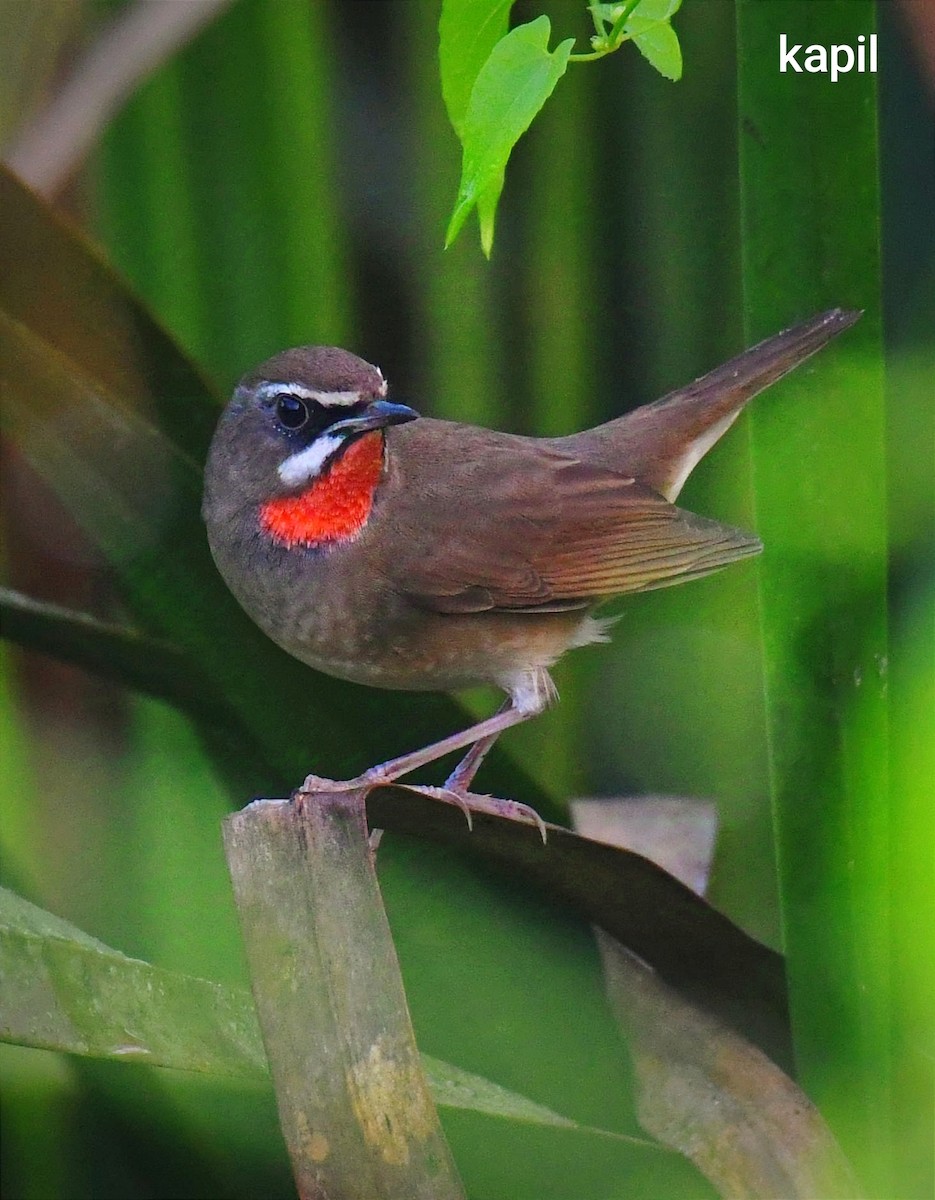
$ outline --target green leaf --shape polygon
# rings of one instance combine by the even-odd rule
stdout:
[[[669,22],[681,6],[681,0],[642,0],[624,24],[624,35],[635,43],[640,52],[661,75],[673,81],[680,80],[682,73],[682,56],[678,37]]]
[[[262,1079],[269,1074],[252,996],[249,991],[166,970],[127,956],[4,888],[0,890],[0,1041],[83,1056],[204,1073]],[[642,1139],[584,1126],[495,1083],[436,1058],[422,1054],[422,1064],[436,1103],[443,1107],[467,1110],[506,1120],[557,1128],[576,1129],[649,1148],[652,1144]]]
[[[648,21],[639,14],[627,23],[626,30],[641,53],[654,68],[667,79],[678,81],[682,74],[682,56],[678,36],[667,22]]]
[[[493,219],[506,165],[513,148],[550,95],[566,70],[574,39],[566,39],[552,53],[547,49],[551,28],[548,17],[542,16],[532,22],[517,27],[498,43],[477,76],[464,120],[462,174],[458,197],[448,226],[446,246],[454,240],[472,209],[484,198],[482,238],[488,255],[493,235]]]
[[[265,1073],[265,1056],[249,995],[208,981],[160,969],[121,954],[7,890],[0,887],[0,1040],[75,1054],[203,1072],[255,1075]]]
[[[681,8],[682,0],[641,0],[629,18],[626,28],[629,29],[635,20],[662,22],[670,21],[675,14]]]
[[[493,243],[497,205],[504,185],[504,173],[500,172],[478,197],[477,207],[482,249],[487,259],[491,255]]]
[[[453,127],[460,137],[471,94],[476,78],[496,45],[507,32],[510,12],[514,0],[442,0],[439,28],[439,63],[444,101]]]
[[[629,15],[614,37],[609,34],[626,10],[623,3],[591,5],[592,10],[605,28],[605,34],[592,44],[609,43],[608,48],[613,50],[624,40],[632,40],[643,55],[660,74],[674,82],[682,76],[682,56],[678,38],[670,24],[671,19],[681,6],[681,0],[642,0]]]

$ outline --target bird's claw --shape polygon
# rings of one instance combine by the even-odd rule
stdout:
[[[464,813],[468,824],[469,830],[473,830],[473,813],[485,813],[503,817],[507,819],[534,824],[538,829],[544,845],[547,843],[547,827],[540,815],[530,806],[516,801],[506,800],[489,795],[485,795],[458,790],[445,786],[411,785],[411,789],[458,806]]]
[[[310,774],[306,777],[301,786],[292,793],[294,799],[300,796],[309,796],[324,793],[344,792],[370,788],[385,781],[369,771],[364,774],[349,780],[335,780]]]
[[[547,841],[547,828],[541,816],[531,806],[515,801],[465,791],[447,786],[407,785],[412,790],[455,805],[461,809],[465,816],[469,830],[473,832],[473,816],[475,812],[492,814],[512,820],[535,824],[545,845]],[[351,780],[337,781],[311,774],[307,776],[302,785],[292,793],[292,800],[301,806],[307,798],[324,793],[344,792],[362,789],[369,789],[389,782],[378,769],[368,771]]]

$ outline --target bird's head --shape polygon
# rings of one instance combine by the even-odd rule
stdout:
[[[356,535],[366,521],[383,468],[385,429],[418,417],[413,408],[387,400],[387,384],[380,369],[345,351],[334,347],[300,347],[273,356],[241,380],[219,422],[206,465],[204,510],[208,522],[226,512],[255,512],[261,531],[283,544],[309,546],[337,542]]]

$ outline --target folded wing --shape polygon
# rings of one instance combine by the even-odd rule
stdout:
[[[472,469],[472,489],[465,489],[462,481],[457,494],[471,499],[458,505],[432,505],[430,515],[425,512],[419,545],[432,547],[431,554],[404,554],[393,564],[399,587],[419,606],[442,612],[549,611],[589,605],[621,593],[656,589],[710,573],[762,549],[756,537],[676,507],[633,479],[543,448],[509,458],[509,470],[496,471],[498,456],[488,448],[478,460],[492,467],[480,476]],[[424,529],[424,519],[431,519],[434,529]]]

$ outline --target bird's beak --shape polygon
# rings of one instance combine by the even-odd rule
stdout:
[[[420,414],[408,406],[383,400],[375,400],[360,414],[332,424],[328,429],[327,433],[357,433],[412,421]]]

